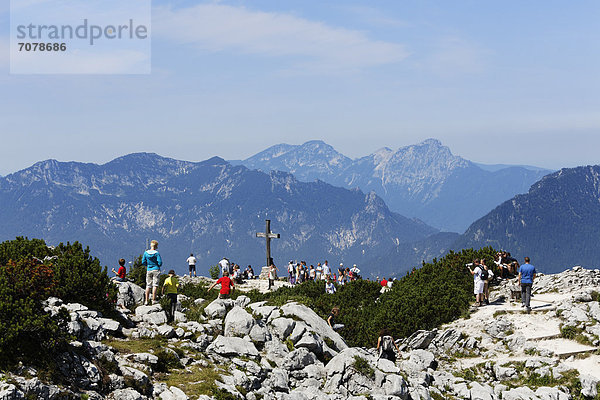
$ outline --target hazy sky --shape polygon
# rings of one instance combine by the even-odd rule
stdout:
[[[103,163],[126,153],[148,151],[175,158],[196,161],[217,155],[227,159],[245,158],[269,146],[282,142],[297,144],[320,138],[351,158],[366,155],[382,147],[396,148],[437,137],[457,155],[479,162],[525,164],[554,168],[600,163],[600,3],[596,0],[571,2],[547,0],[460,1],[329,1],[288,0],[252,1],[154,1],[152,7],[152,73],[148,75],[9,75],[9,0],[0,2],[0,126],[1,144],[0,175],[5,175],[47,158]]]

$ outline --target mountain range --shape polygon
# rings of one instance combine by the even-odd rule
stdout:
[[[306,259],[310,264],[329,259],[331,265],[357,263],[362,266],[365,275],[380,273],[381,268],[397,271],[406,270],[431,252],[435,257],[445,250],[428,245],[424,250],[413,244],[438,232],[420,220],[409,219],[389,210],[382,199],[375,194],[335,187],[324,182],[300,182],[290,173],[273,171],[266,173],[230,164],[217,157],[198,163],[179,161],[144,152],[121,157],[103,165],[47,160],[0,179],[0,239],[11,239],[17,236],[41,237],[51,244],[77,240],[88,245],[104,264],[114,265],[119,257],[130,259],[142,253],[148,239],[158,239],[166,269],[173,268],[183,273],[187,256],[192,251],[204,271],[224,256],[241,264],[264,265],[265,240],[256,238],[255,233],[264,230],[265,219],[271,219],[274,232],[281,234],[281,239],[272,240],[272,251],[277,265],[284,266],[288,260]],[[400,256],[384,265],[371,261],[392,251],[401,244],[403,249]]]
[[[535,167],[495,165],[488,166],[474,163],[455,155],[437,139],[428,139],[418,144],[402,147],[395,151],[388,148],[383,148],[369,155],[355,159],[350,159],[322,141],[310,141],[300,145],[278,144],[244,160],[231,162],[264,171],[278,170],[292,173],[298,179],[304,181],[321,180],[336,186],[360,189],[365,192],[375,191],[392,210],[406,216],[420,219],[428,224],[444,231],[463,232],[472,222],[486,214],[499,204],[517,194],[526,192],[533,183],[552,171]]]
[[[277,264],[283,266],[290,260],[305,260],[312,263],[328,259],[331,265],[358,263],[366,276],[397,276],[423,261],[442,256],[450,249],[489,246],[510,251],[520,259],[527,254],[543,272],[558,272],[575,265],[594,266],[599,256],[594,240],[600,232],[600,165],[565,169],[547,175],[531,186],[528,192],[503,201],[495,194],[514,192],[525,183],[525,178],[548,172],[533,167],[479,166],[454,155],[438,141],[430,140],[397,151],[386,149],[357,160],[350,160],[322,142],[308,142],[301,146],[277,145],[235,165],[217,157],[201,162],[181,161],[146,153],[129,154],[102,165],[50,160],[39,162],[28,168],[0,178],[0,240],[12,239],[16,236],[41,237],[51,244],[77,240],[88,245],[104,264],[113,265],[122,257],[130,260],[143,252],[149,239],[158,239],[167,267],[183,273],[187,256],[192,251],[199,260],[200,272],[225,256],[241,264],[264,265],[264,239],[255,238],[256,232],[264,231],[264,219],[272,219],[272,229],[282,237],[272,241],[272,252]],[[472,200],[498,199],[495,208],[471,224],[463,235],[441,231],[408,213],[395,213],[376,192],[375,186],[398,204],[413,201],[411,210],[423,210],[438,205],[450,218],[474,206]],[[325,182],[344,178],[342,188]],[[461,187],[470,195],[459,200],[460,191]]]
[[[559,272],[576,265],[596,268],[600,261],[600,251],[596,242],[600,234],[600,165],[563,169],[545,177],[533,185],[527,194],[518,195],[500,205],[488,214],[471,225],[465,233],[453,244],[453,248],[461,248],[491,246],[498,249],[508,249],[514,255],[519,255],[519,262],[525,256],[529,256],[538,270],[548,273]]]

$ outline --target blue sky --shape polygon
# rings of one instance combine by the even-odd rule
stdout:
[[[599,163],[600,133],[600,2],[594,1],[307,1],[153,1],[152,6],[152,74],[144,75],[9,75],[9,1],[0,2],[0,131],[3,154],[0,164],[1,176],[47,158],[102,163],[131,152],[148,151],[175,158],[196,161],[217,155],[227,159],[245,158],[275,143],[297,144],[320,138],[350,157],[363,156],[385,146],[396,149],[434,136],[463,158],[486,163],[529,164],[553,168]]]

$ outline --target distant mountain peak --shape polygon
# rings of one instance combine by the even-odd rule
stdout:
[[[438,147],[444,147],[439,139],[431,138],[429,138],[425,140],[416,145],[418,146],[421,145],[423,145]]]

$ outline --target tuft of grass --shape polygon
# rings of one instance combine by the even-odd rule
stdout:
[[[355,370],[359,373],[370,379],[374,379],[375,375],[375,371],[374,370],[369,364],[367,360],[362,357],[358,356],[354,356],[354,362],[352,365]]]
[[[295,348],[293,343],[291,339],[289,338],[287,339],[286,339],[285,343],[287,347],[290,352],[294,350]]]
[[[134,339],[123,340],[113,339],[103,340],[102,343],[111,347],[124,354],[139,353],[150,352],[150,353],[158,351],[167,345],[167,339],[160,337],[154,338],[144,338],[133,340]]]
[[[498,310],[494,312],[493,317],[496,318],[502,315],[504,315],[508,313],[506,310]]]
[[[219,391],[216,385],[216,381],[221,381],[221,375],[226,372],[212,367],[204,367],[193,366],[186,369],[174,370],[169,373],[164,375],[160,381],[165,383],[169,386],[175,386],[182,390],[191,398],[196,398],[201,395],[215,396]]]

